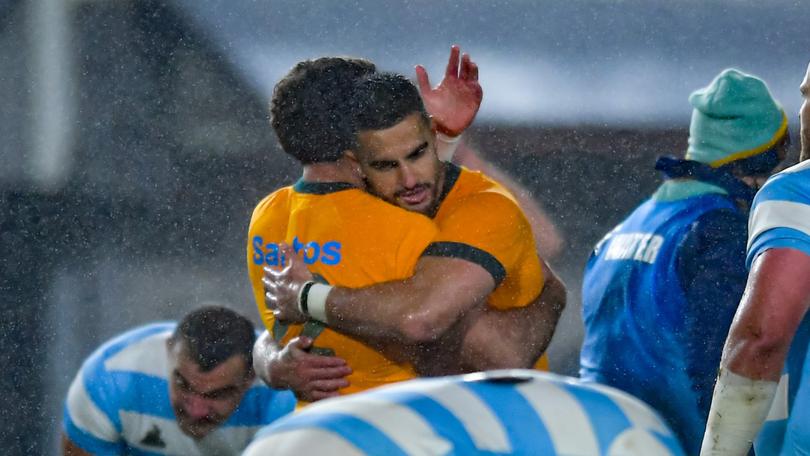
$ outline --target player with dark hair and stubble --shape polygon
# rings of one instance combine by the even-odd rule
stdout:
[[[273,117],[295,123],[305,115],[293,116],[278,107],[288,104],[307,112],[334,109],[333,114],[318,113],[297,127],[317,128],[319,120],[331,123],[322,131],[339,131],[346,135],[338,154],[323,150],[322,161],[304,165],[303,177],[292,187],[281,189],[262,201],[255,210],[249,234],[248,261],[254,291],[262,316],[272,335],[260,340],[255,351],[257,371],[276,387],[289,387],[308,400],[355,392],[424,374],[450,373],[499,367],[532,367],[547,345],[565,301],[564,287],[551,273],[544,273],[536,255],[531,228],[516,211],[515,220],[497,220],[504,241],[523,247],[527,268],[521,277],[510,261],[501,274],[498,263],[485,260],[486,256],[463,259],[426,255],[428,247],[447,245],[444,239],[463,245],[464,238],[453,230],[453,223],[443,226],[413,205],[400,203],[421,198],[421,189],[404,189],[402,202],[366,192],[374,184],[349,150],[355,148],[355,124],[351,104],[360,78],[344,77],[340,92],[335,89],[334,73],[309,65],[308,86],[295,84],[286,78],[277,86],[273,103]],[[302,260],[318,277],[318,281],[349,288],[367,287],[377,283],[408,279],[410,283],[422,264],[436,259],[447,268],[438,277],[432,269],[432,282],[463,288],[470,281],[481,281],[482,297],[464,292],[453,298],[467,301],[470,309],[451,317],[447,339],[438,334],[387,334],[382,337],[356,337],[354,333],[318,318],[278,319],[266,305],[262,280],[262,268],[280,266],[284,258],[284,242],[303,255]],[[437,150],[447,147],[449,140],[436,132],[457,136],[472,121],[481,99],[476,66],[454,47],[443,82],[430,90],[424,70],[417,70],[423,86],[422,97],[430,100],[432,120],[425,115],[425,132],[430,144],[407,153],[439,160]],[[504,298],[502,310],[482,306],[497,280],[509,284],[507,293],[523,294],[514,300]],[[408,314],[408,308],[386,298],[373,301],[379,307],[402,316]],[[464,215],[456,211],[456,229],[462,231]],[[519,212],[515,203],[504,189],[500,195]],[[516,228],[523,236],[515,240],[508,231]],[[422,290],[414,287],[409,293],[417,300]],[[276,130],[283,146],[285,131]],[[408,95],[420,96],[414,87]],[[526,287],[514,286],[524,279]],[[302,100],[313,101],[306,107]]]
[[[438,160],[435,129],[415,86],[401,75],[382,73],[369,75],[356,84],[352,106],[354,140],[344,159],[359,170],[366,191],[391,204],[431,219],[438,231],[419,247],[412,273],[400,278],[374,281],[375,285],[348,285],[327,280],[328,284],[313,281],[305,266],[322,275],[319,269],[304,257],[295,259],[294,246],[281,249],[289,264],[284,270],[266,269],[267,300],[278,320],[296,323],[318,321],[330,329],[371,344],[418,347],[416,364],[420,375],[436,375],[502,367],[531,367],[545,349],[565,300],[564,287],[537,256],[532,230],[515,199],[505,188],[481,174]],[[395,224],[368,227],[374,233],[397,229]],[[469,71],[469,77],[477,80],[477,67]]]
[[[126,332],[100,346],[86,359],[71,385],[65,402],[62,451],[64,455],[111,454],[156,454],[221,455],[238,454],[247,446],[257,429],[292,411],[296,400],[289,391],[276,391],[256,380],[252,365],[252,348],[257,335],[249,320],[229,309],[217,306],[207,306],[192,311],[178,323],[168,322],[145,325]]]

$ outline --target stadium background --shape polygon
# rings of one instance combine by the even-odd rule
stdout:
[[[565,237],[564,253],[550,261],[569,285],[569,306],[550,350],[553,369],[574,374],[581,332],[578,291],[581,271],[591,245],[657,186],[658,177],[651,167],[657,154],[684,151],[690,111],[686,96],[728,65],[762,76],[787,109],[795,135],[799,96],[797,88],[810,55],[801,1],[686,0],[681,2],[528,0],[486,2],[434,0],[400,2],[309,0],[252,1],[248,0],[0,0],[0,354],[3,366],[0,447],[4,454],[47,454],[55,452],[63,395],[80,362],[98,343],[125,328],[148,321],[174,318],[203,301],[221,301],[255,316],[244,268],[244,237],[251,208],[262,195],[297,178],[300,169],[281,153],[268,126],[266,104],[274,82],[297,60],[331,53],[370,57],[382,69],[412,74],[413,63],[426,64],[435,84],[440,78],[450,43],[459,43],[479,63],[485,94],[483,109],[466,140],[532,190]]]

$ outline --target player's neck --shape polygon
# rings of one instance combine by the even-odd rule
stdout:
[[[344,158],[336,162],[318,163],[304,165],[303,170],[303,179],[308,182],[321,182],[325,183],[334,182],[344,182],[363,187],[363,182],[355,167],[348,163]]]

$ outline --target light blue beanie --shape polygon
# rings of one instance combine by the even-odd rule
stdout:
[[[735,69],[725,69],[708,86],[690,94],[689,102],[694,107],[691,120],[689,142],[686,159],[698,161],[716,167],[738,160],[747,158],[769,150],[783,138],[787,131],[787,118],[782,108],[772,97],[764,81],[754,76],[743,73]]]

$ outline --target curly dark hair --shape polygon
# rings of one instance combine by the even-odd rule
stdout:
[[[298,63],[283,79],[276,84],[270,104],[271,124],[284,151],[303,164],[336,161],[342,157],[345,150],[351,147],[354,135],[351,123],[351,108],[349,104],[352,99],[356,81],[376,71],[375,65],[368,60],[345,57],[324,57]]]

